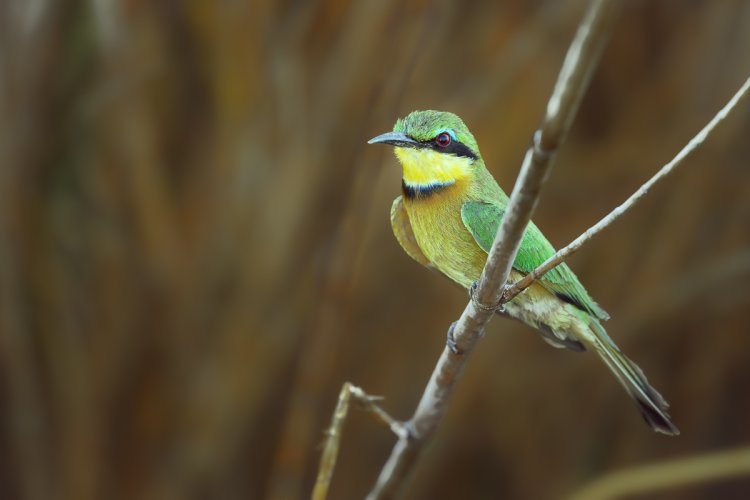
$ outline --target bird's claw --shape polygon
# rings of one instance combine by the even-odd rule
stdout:
[[[447,336],[446,345],[451,352],[456,355],[461,355],[464,353],[458,347],[453,334],[457,323],[457,321],[451,322],[451,324],[447,332]]]

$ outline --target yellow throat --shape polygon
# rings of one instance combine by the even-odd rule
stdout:
[[[396,147],[395,153],[403,168],[403,179],[406,185],[412,187],[424,187],[438,184],[445,185],[450,185],[467,178],[471,175],[471,168],[472,160],[469,158],[440,153],[432,150]]]

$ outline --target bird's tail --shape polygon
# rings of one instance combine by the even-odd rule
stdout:
[[[655,431],[670,435],[678,435],[680,430],[673,424],[667,411],[669,406],[665,399],[649,384],[642,370],[622,353],[609,337],[604,329],[594,318],[589,321],[593,337],[590,342],[595,350],[617,378],[628,394],[637,405],[644,419]]]

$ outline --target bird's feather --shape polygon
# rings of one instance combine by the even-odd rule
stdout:
[[[637,405],[644,419],[654,430],[669,435],[679,435],[679,430],[671,421],[668,411],[669,405],[659,392],[653,387],[649,383],[641,368],[620,351],[595,318],[589,318],[589,324],[591,335],[584,342],[592,346],[616,377],[628,394]]]
[[[419,263],[427,267],[433,267],[431,262],[423,253],[417,242],[408,216],[404,208],[402,196],[398,196],[393,202],[390,213],[392,229],[398,242],[409,256]]]

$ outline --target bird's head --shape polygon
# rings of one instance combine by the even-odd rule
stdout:
[[[429,110],[425,111],[414,111],[404,118],[397,121],[392,132],[385,133],[370,140],[369,144],[379,143],[394,145],[396,155],[403,167],[403,179],[406,186],[420,188],[442,185],[446,186],[471,177],[476,163],[481,164],[481,156],[475,139],[461,119],[453,113]]]

